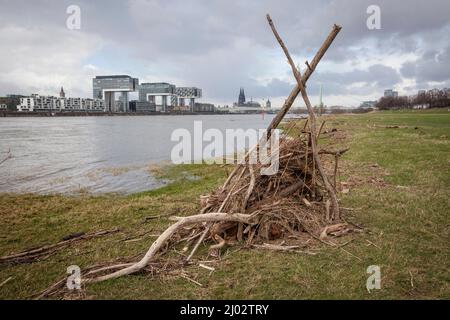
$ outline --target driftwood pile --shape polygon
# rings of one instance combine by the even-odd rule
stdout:
[[[201,212],[197,215],[172,218],[177,221],[162,233],[138,262],[123,262],[112,265],[100,265],[83,270],[82,284],[103,281],[138,272],[158,270],[158,263],[169,249],[178,246],[184,246],[185,255],[178,265],[185,265],[192,262],[194,255],[202,244],[208,244],[210,255],[226,246],[238,243],[250,247],[288,251],[295,251],[301,246],[285,245],[289,239],[315,239],[328,243],[327,237],[344,235],[352,230],[351,226],[343,222],[336,193],[336,183],[337,161],[340,155],[348,150],[320,150],[317,141],[322,128],[317,128],[315,115],[306,91],[306,82],[342,27],[335,25],[312,61],[306,65],[305,73],[301,75],[276,29],[269,15],[267,15],[268,22],[276,38],[283,50],[292,69],[297,84],[270,125],[267,131],[267,138],[271,137],[300,92],[308,109],[309,117],[303,127],[298,129],[293,138],[283,134],[279,143],[279,171],[273,175],[261,175],[261,164],[250,164],[249,158],[251,153],[247,153],[243,162],[237,164],[222,187],[208,195],[201,198]],[[327,155],[335,158],[334,183],[325,172],[322,159]],[[42,293],[41,297],[52,295],[61,290],[66,283],[62,280]]]
[[[219,246],[236,242],[245,243],[249,245],[273,240],[300,237],[306,233],[310,236],[320,237],[321,233],[325,227],[340,219],[339,215],[334,216],[331,202],[327,196],[327,192],[311,150],[310,133],[307,132],[295,138],[284,136],[280,139],[279,156],[279,169],[276,175],[260,175],[261,165],[244,164],[239,167],[222,188],[214,192],[203,200],[203,212],[214,212],[243,213],[249,216],[250,223],[234,222],[217,222],[205,229],[209,238],[216,241]],[[333,152],[321,149],[320,154],[341,155],[344,151]]]

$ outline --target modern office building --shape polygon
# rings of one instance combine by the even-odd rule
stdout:
[[[171,110],[186,111],[194,112],[195,100],[202,97],[202,90],[195,87],[176,87],[175,85],[164,82],[160,82],[156,83],[142,83],[139,87],[139,102],[148,102],[155,106],[155,111],[166,112]],[[186,100],[190,100],[187,105]]]
[[[208,103],[195,103],[194,105],[193,112],[206,112],[210,113],[215,112],[215,108],[214,104]]]
[[[181,108],[186,107],[190,110],[188,111],[196,112],[195,109],[195,99],[198,99],[202,97],[202,89],[197,88],[193,87],[176,87],[175,92],[178,98],[178,104]],[[187,105],[185,100],[189,100],[189,104]]]
[[[176,87],[175,92],[176,95],[178,99],[178,104],[180,108],[187,107],[188,111],[195,112],[195,108],[196,104],[195,99],[198,99],[202,97],[202,90],[198,88],[194,87]],[[189,100],[189,104],[187,106],[186,104],[186,100]]]
[[[103,99],[105,103],[106,111],[111,112],[120,112],[118,111],[129,112],[129,100],[128,93],[138,90],[139,81],[137,78],[133,78],[127,75],[111,75],[107,76],[96,76],[93,80],[93,99]],[[116,104],[115,93],[117,92],[121,94],[119,98],[120,105]]]
[[[394,97],[394,98],[398,97],[398,92],[391,89],[388,89],[384,91],[384,97]]]
[[[156,83],[142,83],[139,87],[139,102],[148,102],[153,105],[155,105],[155,111],[163,112],[167,112],[172,107],[177,106],[176,86],[165,82],[160,82]]]
[[[130,111],[133,112],[155,112],[156,110],[156,105],[153,103],[148,102],[150,101],[140,101],[132,100],[134,101],[130,101]]]
[[[95,99],[104,99],[106,111],[113,112],[127,112],[131,111],[142,112],[149,112],[153,111],[162,112],[168,112],[173,110],[194,112],[196,100],[202,97],[202,90],[195,87],[176,87],[175,85],[165,82],[145,83],[139,84],[139,80],[126,75],[112,75],[108,76],[98,76],[93,79],[93,95]],[[138,91],[138,100],[131,103],[130,104],[128,94],[134,91]],[[115,101],[115,92],[120,92],[121,94],[118,101]]]

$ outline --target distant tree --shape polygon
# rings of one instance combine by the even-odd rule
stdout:
[[[347,112],[343,107],[334,106],[336,107],[329,108],[331,114],[341,114]]]
[[[429,90],[425,92],[422,92],[416,96],[411,99],[411,105],[425,105],[432,108],[442,108],[450,106],[450,97],[448,89],[432,89],[434,90]]]
[[[377,102],[376,107],[381,110],[399,109],[412,107],[411,106],[410,99],[406,96],[402,96],[398,97],[383,97]]]
[[[431,96],[430,107],[439,108],[447,107],[450,106],[450,100],[447,91],[443,90],[436,90],[431,93]]]

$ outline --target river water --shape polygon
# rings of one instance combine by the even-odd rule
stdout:
[[[174,130],[183,128],[189,130],[193,135],[194,121],[202,121],[203,130],[215,128],[225,133],[225,129],[262,129],[267,127],[274,115],[198,115],[185,115],[183,116],[127,116],[105,117],[41,117],[19,118],[0,118],[0,162],[9,151],[13,157],[0,165],[0,192],[49,194],[54,193],[72,194],[81,192],[98,193],[132,193],[156,188],[166,183],[152,177],[150,167],[156,164],[170,163],[172,148],[179,142],[171,141],[171,135]]]

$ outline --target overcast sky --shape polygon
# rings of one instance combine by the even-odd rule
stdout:
[[[196,86],[203,89],[203,100],[220,104],[236,102],[240,87],[244,87],[247,98],[259,101],[270,98],[278,108],[295,84],[290,68],[267,23],[265,14],[270,13],[282,37],[303,71],[305,59],[310,61],[335,22],[344,27],[308,82],[308,91],[314,104],[318,103],[319,84],[323,84],[324,104],[358,106],[362,100],[378,99],[386,88],[395,88],[402,94],[414,94],[419,89],[450,87],[450,0],[369,1],[359,0],[324,1],[267,1],[257,0],[235,1],[175,1],[134,0],[122,1],[0,0],[0,95],[11,93],[27,94],[34,93],[56,95],[62,85],[69,97],[92,97],[92,79],[95,75],[126,74],[139,78],[141,82],[165,81],[180,86]],[[381,30],[369,30],[366,25],[367,7],[373,3],[381,8]],[[67,15],[66,10],[69,5],[78,5],[81,10],[81,30],[69,30],[66,25]],[[295,105],[304,105],[300,99]]]

